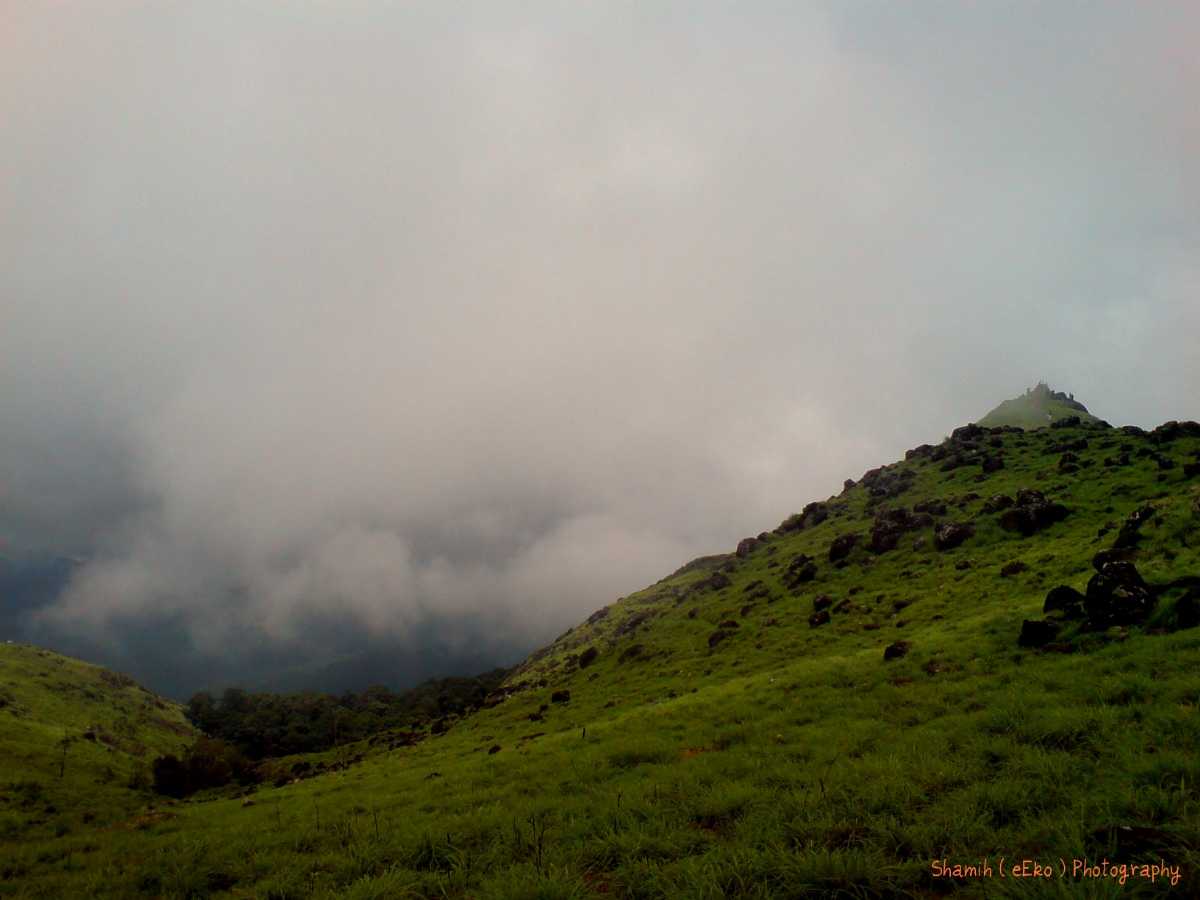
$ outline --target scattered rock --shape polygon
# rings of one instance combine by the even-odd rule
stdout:
[[[500,745],[497,744],[490,747],[488,751],[488,755],[493,755],[497,753],[502,749]]]
[[[998,471],[1004,468],[1004,460],[1002,455],[997,454],[992,456],[985,456],[982,460],[981,466],[983,473],[988,474]]]
[[[911,642],[902,640],[893,643],[887,646],[884,651],[883,658],[886,661],[892,661],[904,657],[911,649]]]
[[[735,621],[731,619],[720,622],[718,627],[724,629],[739,629],[739,624]]]
[[[849,555],[858,541],[861,535],[854,533],[848,533],[837,537],[831,542],[828,555],[831,562],[835,562],[844,559]]]
[[[1083,611],[1084,595],[1070,586],[1057,586],[1049,591],[1045,599],[1043,609],[1043,613],[1062,612],[1066,618],[1083,618]]]
[[[947,523],[935,529],[934,542],[937,549],[943,551],[955,548],[974,535],[974,527],[968,523]]]
[[[1011,507],[1015,504],[1012,497],[1002,494],[997,494],[988,499],[984,504],[982,510],[986,513],[993,513],[1002,511]]]
[[[828,623],[832,620],[829,611],[823,610],[813,614],[809,618],[810,627],[815,628]]]
[[[1060,629],[1059,624],[1048,620],[1024,620],[1018,642],[1019,646],[1030,647],[1039,647],[1049,643],[1057,637]]]
[[[1084,604],[1090,628],[1100,630],[1116,625],[1125,625],[1143,623],[1155,606],[1155,597],[1131,562],[1111,562],[1106,564],[1088,582]]]
[[[717,630],[710,635],[708,639],[708,645],[711,650],[713,648],[730,636],[731,632],[721,630]]]
[[[941,516],[946,515],[948,510],[947,505],[944,501],[938,500],[929,500],[919,502],[913,506],[913,511],[917,513],[926,513],[933,516]]]
[[[581,669],[590,665],[598,656],[598,649],[594,646],[590,646],[579,656],[578,664]]]
[[[737,545],[735,555],[739,558],[747,558],[759,543],[758,539],[754,537],[748,537],[741,540]]]
[[[552,693],[550,698],[552,703],[562,703],[569,702],[571,698],[570,691],[565,689],[557,690]]]
[[[1189,628],[1200,626],[1200,588],[1193,588],[1176,602],[1175,609],[1176,627],[1180,629]]]
[[[828,595],[822,594],[814,598],[813,603],[813,607],[814,611],[820,611],[829,608],[833,602],[833,598]]]
[[[1018,531],[1025,536],[1029,536],[1062,520],[1069,514],[1069,510],[1061,504],[1048,501],[1040,491],[1024,489],[1018,492],[1015,505],[1002,513],[998,522],[1005,530]]]
[[[590,625],[593,625],[608,617],[610,611],[608,607],[605,607],[595,612],[587,618],[586,622]]]
[[[1022,573],[1028,569],[1028,565],[1022,561],[1017,560],[1005,564],[1001,569],[999,574],[1003,577],[1010,577]]]
[[[955,569],[961,571],[970,569],[972,565],[972,561],[967,559],[959,559],[955,564]]]
[[[1134,547],[1141,540],[1140,530],[1143,524],[1153,518],[1156,510],[1151,506],[1144,506],[1130,513],[1122,525],[1117,537],[1113,544],[1113,549],[1124,549]]]
[[[784,574],[784,582],[786,586],[793,589],[803,583],[810,582],[816,577],[818,569],[814,560],[805,554],[800,554],[792,560]]]

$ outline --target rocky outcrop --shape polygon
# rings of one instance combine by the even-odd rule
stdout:
[[[1069,510],[1061,504],[1048,501],[1040,491],[1024,489],[1019,491],[1014,506],[1004,511],[999,518],[999,525],[1006,530],[1019,532],[1023,535],[1029,536],[1062,520],[1069,514]]]

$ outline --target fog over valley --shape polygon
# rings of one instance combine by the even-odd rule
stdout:
[[[644,4],[107,3],[7,5],[0,27],[0,638],[35,642],[110,664],[175,697],[225,685],[338,690],[511,665],[601,607],[704,554],[724,552],[918,443],[933,442],[1042,379],[1115,425],[1200,417],[1200,211],[1197,7],[1180,4],[1043,5],[1013,16],[1001,5],[930,4],[913,11],[861,3],[651,6]]]

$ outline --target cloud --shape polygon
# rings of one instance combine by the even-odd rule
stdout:
[[[849,6],[738,10],[712,3],[681,8],[311,5],[282,12],[267,5],[141,6],[113,2],[64,15],[29,7],[14,17],[0,45],[0,297],[0,535],[9,547],[89,556],[41,626],[121,646],[138,623],[161,620],[193,651],[244,672],[270,648],[318,648],[335,631],[338,655],[359,642],[446,640],[516,654],[697,555],[726,549],[911,445],[937,437],[1043,377],[1116,422],[1199,416],[1194,334],[1197,115],[1185,92],[1196,63],[1178,38],[1196,26],[1190,9],[1049,11],[997,21],[988,7],[899,13]]]

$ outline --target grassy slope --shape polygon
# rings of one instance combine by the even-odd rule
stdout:
[[[157,755],[177,751],[191,742],[193,732],[179,706],[149,693],[127,677],[72,658],[27,645],[0,643],[0,759],[4,760],[0,782],[0,840],[59,840],[69,834],[88,834],[129,816],[146,803],[137,783],[148,784],[149,764]],[[9,873],[7,867],[0,867],[0,875]]]
[[[977,465],[947,473],[925,459],[896,464],[915,473],[914,486],[892,505],[1036,487],[1072,507],[1068,519],[1030,538],[1003,531],[977,500],[950,509],[949,519],[974,521],[978,533],[956,550],[915,549],[910,535],[892,552],[876,556],[860,545],[841,570],[827,563],[827,548],[836,534],[869,530],[868,497],[860,485],[833,501],[834,516],[812,529],[773,538],[738,563],[724,590],[687,591],[709,573],[697,566],[622,600],[602,620],[575,628],[511,680],[532,686],[411,749],[369,752],[359,766],[282,788],[261,788],[253,799],[183,803],[139,830],[105,829],[14,842],[5,850],[22,877],[0,883],[0,894],[17,896],[516,897],[934,896],[956,888],[969,897],[1035,895],[1022,880],[933,881],[931,859],[967,863],[985,856],[1132,858],[1136,843],[1184,869],[1176,896],[1198,896],[1200,852],[1200,630],[1076,636],[1077,654],[1040,653],[1015,646],[1022,618],[1039,616],[1046,589],[1060,583],[1084,587],[1093,554],[1112,540],[1096,531],[1149,501],[1159,511],[1139,550],[1138,567],[1152,582],[1200,572],[1200,482],[1135,455],[1133,466],[1109,469],[1098,462],[1121,444],[1146,444],[1114,431],[1053,429],[1004,436],[1006,468],[983,478]],[[1158,896],[1163,885],[1053,882],[1042,896]],[[779,575],[800,551],[818,559],[819,576],[796,595],[782,588]],[[1092,446],[1077,454],[1092,467],[1061,476],[1049,444],[1084,435]],[[818,592],[856,603],[820,629],[807,624]],[[1200,453],[1200,441],[1190,438],[1159,449],[1180,461]],[[884,663],[882,648],[900,637],[913,642],[907,658]],[[711,652],[706,638],[729,617],[741,626]],[[771,594],[743,612],[745,588],[757,580]],[[1175,595],[1168,594],[1148,627],[1171,624]],[[600,657],[584,670],[566,661],[591,645]],[[1000,577],[999,567],[1016,559],[1030,567],[1015,577]],[[631,615],[650,614],[632,633],[616,636]],[[570,689],[569,703],[550,703],[553,689]],[[640,659],[619,660],[634,643],[643,647]]]

